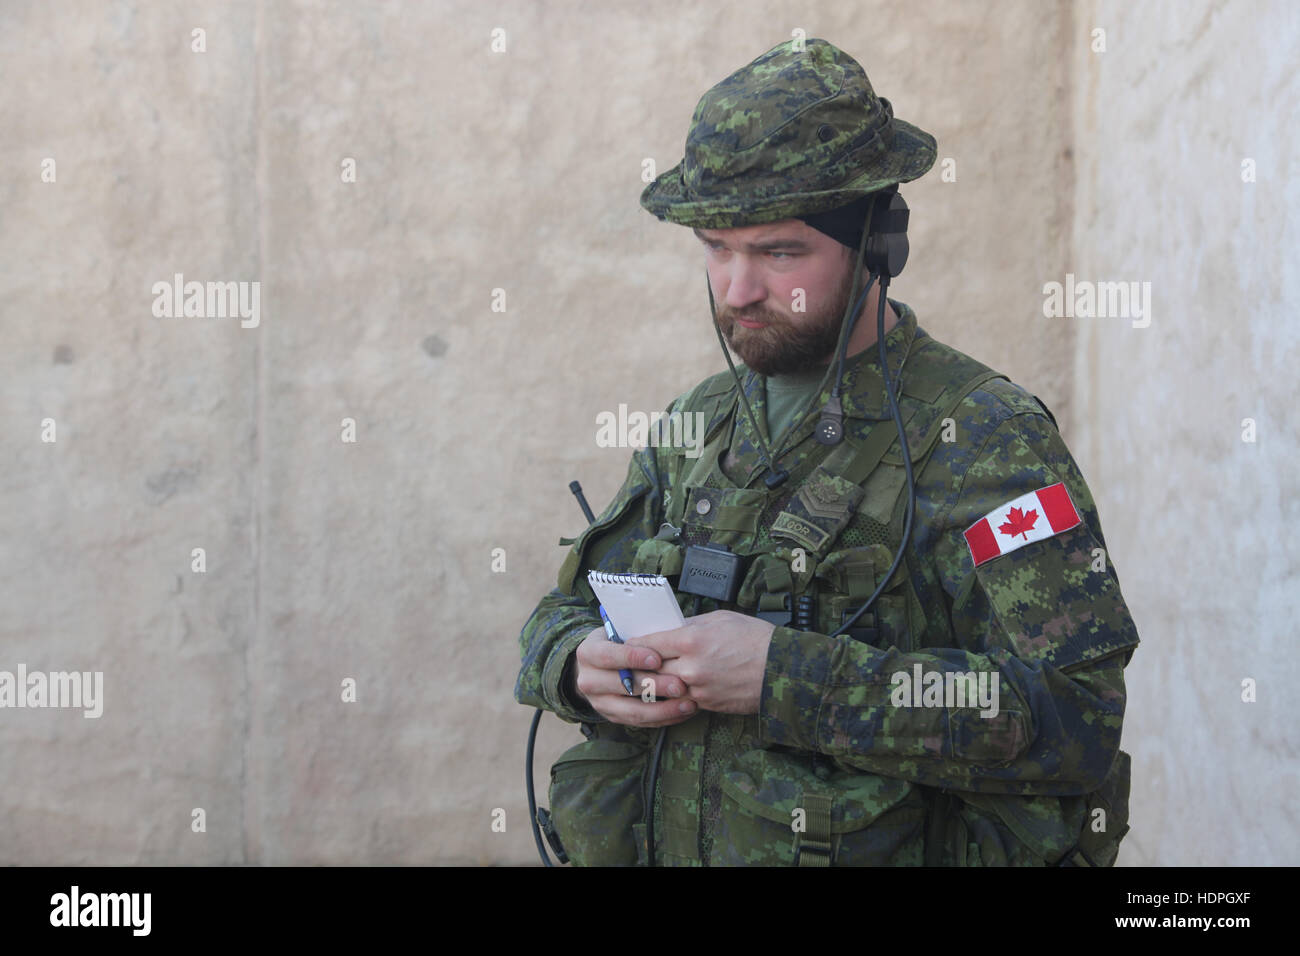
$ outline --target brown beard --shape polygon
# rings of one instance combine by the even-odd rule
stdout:
[[[803,315],[803,322],[798,326],[791,324],[789,319],[774,310],[758,304],[737,311],[725,305],[716,307],[718,324],[729,347],[749,368],[764,376],[790,374],[825,367],[833,356],[851,290],[852,276],[851,270],[821,310]],[[736,318],[765,323],[763,328],[751,329],[737,325]]]

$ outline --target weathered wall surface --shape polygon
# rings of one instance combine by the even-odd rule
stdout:
[[[1078,172],[1071,267],[1079,280],[1150,282],[1150,317],[1071,319],[1079,335],[1074,364],[1075,450],[1099,495],[1107,541],[1144,642],[1129,668],[1125,748],[1134,755],[1132,833],[1125,843],[1124,862],[1148,865],[1294,865],[1300,861],[1300,830],[1290,807],[1300,779],[1296,725],[1285,688],[1294,684],[1296,622],[1300,615],[1297,397],[1300,219],[1296,126],[1300,125],[1300,10],[1290,3],[1129,4],[1106,2],[1075,7],[1076,38],[1106,30],[1106,52],[1093,53],[1088,39],[1074,45],[1074,138]],[[1246,680],[1256,681],[1256,702],[1242,700]]]
[[[1277,690],[1296,668],[1279,655],[1295,610],[1295,548],[1279,532],[1294,520],[1295,426],[1283,413],[1294,392],[1293,274],[1295,149],[1295,17],[1284,4],[1077,4],[738,3],[32,3],[0,4],[0,314],[6,346],[0,378],[0,669],[103,671],[103,716],[63,710],[0,710],[0,748],[16,768],[0,781],[1,863],[533,863],[520,776],[528,712],[512,701],[519,629],[564,557],[554,541],[583,525],[566,483],[578,477],[598,511],[621,483],[629,450],[596,446],[598,412],[657,409],[723,363],[709,322],[701,255],[690,231],[659,223],[638,207],[643,161],[675,165],[698,96],[798,28],[853,53],[900,116],[937,136],[940,162],[905,191],[912,209],[912,259],[893,289],[932,334],[1007,372],[1051,405],[1098,498],[1112,555],[1145,641],[1131,667],[1126,747],[1134,756],[1134,829],[1120,862],[1295,862],[1295,829],[1276,788],[1295,785],[1294,741]],[[1043,284],[1065,276],[1152,281],[1155,312],[1149,328],[1043,317]],[[260,283],[259,313],[253,317],[156,317],[153,285],[184,280]],[[538,780],[577,731],[547,717],[538,751]],[[1260,703],[1240,704],[1244,676],[1261,679]],[[1092,27],[1108,28],[1107,52],[1089,52]],[[1260,423],[1257,443],[1240,442],[1243,417]],[[1258,160],[1258,182],[1239,181],[1245,156]]]

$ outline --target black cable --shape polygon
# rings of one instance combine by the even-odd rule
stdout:
[[[533,777],[534,755],[534,747],[537,730],[543,711],[540,707],[536,711],[531,724],[526,752],[526,790],[529,806],[533,833],[539,854],[545,866],[550,867],[555,866],[545,850],[537,817],[537,810]]]
[[[843,373],[848,341],[852,336],[860,311],[863,307],[873,285],[877,277],[872,272],[867,283],[855,304],[847,320],[847,324],[841,336],[841,342],[838,352],[838,361],[832,394],[832,398],[837,398],[840,394],[843,384]]]
[[[914,513],[915,499],[914,476],[904,427],[889,373],[887,352],[885,346],[884,317],[889,276],[886,271],[880,275],[880,293],[877,318],[878,330],[877,341],[883,380],[893,419],[899,435],[900,451],[904,465],[908,492],[904,530],[899,548],[889,569],[871,596],[854,614],[829,636],[836,637],[846,632],[876,600],[886,587],[901,562],[910,539]]]

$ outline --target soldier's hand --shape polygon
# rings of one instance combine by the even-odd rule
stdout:
[[[593,710],[611,722],[638,727],[658,727],[674,725],[689,719],[698,709],[694,702],[684,699],[690,690],[681,679],[655,672],[662,662],[660,655],[648,648],[620,645],[609,641],[603,627],[592,631],[578,647],[575,653],[574,678],[578,697],[585,700]],[[619,669],[631,670],[635,696],[628,695],[619,676]],[[648,702],[644,697],[659,698]]]
[[[720,713],[744,715],[759,713],[765,677],[767,657],[774,625],[756,617],[725,610],[692,616],[682,627],[631,640],[624,648],[630,652],[653,652],[659,660],[657,666],[661,683],[675,677],[689,687],[688,694],[702,709]]]

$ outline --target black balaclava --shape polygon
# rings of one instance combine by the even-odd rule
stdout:
[[[856,255],[859,247],[869,208],[875,196],[871,194],[860,198],[849,203],[824,212],[795,217],[846,246]]]

